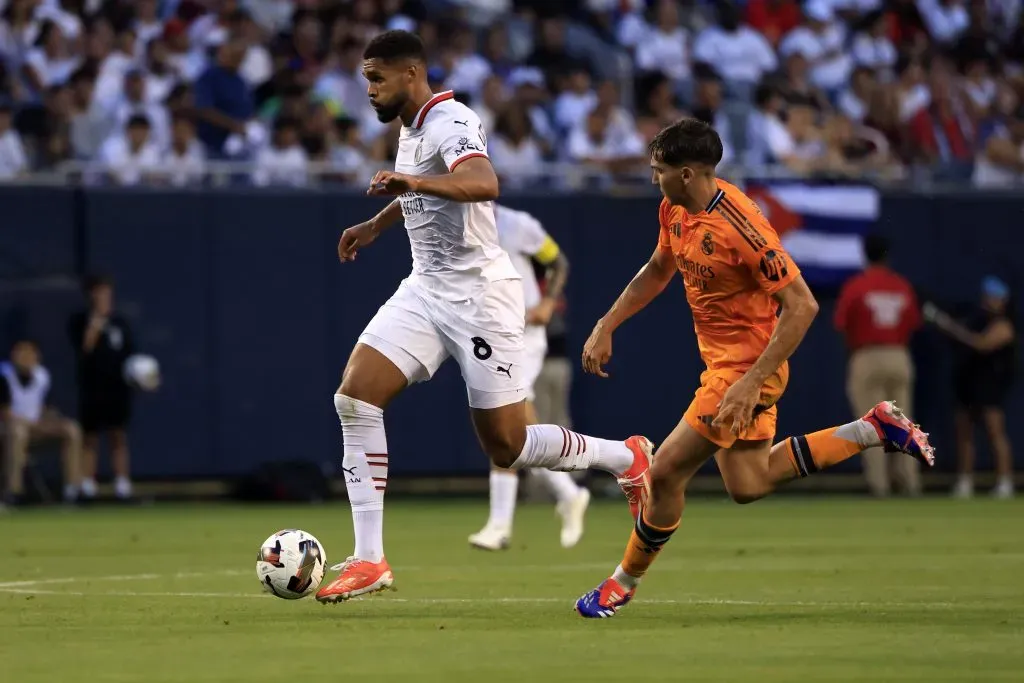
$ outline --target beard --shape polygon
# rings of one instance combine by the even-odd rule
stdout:
[[[383,123],[389,123],[398,117],[402,109],[406,103],[406,98],[401,98],[390,104],[386,105],[378,104],[373,106],[378,119]]]

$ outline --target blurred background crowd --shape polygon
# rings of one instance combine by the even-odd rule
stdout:
[[[33,173],[80,173],[92,181],[183,185],[207,181],[211,170],[245,168],[244,183],[302,185],[312,179],[360,183],[393,157],[399,128],[378,122],[368,104],[360,71],[362,48],[374,34],[394,27],[418,32],[429,49],[431,82],[436,90],[451,89],[480,114],[489,133],[490,153],[507,186],[568,181],[579,172],[618,182],[645,182],[645,142],[661,127],[687,113],[715,124],[726,142],[726,165],[745,174],[971,182],[980,187],[1013,186],[1024,176],[1024,29],[1019,0],[405,0],[0,0],[0,178],[9,180]]]

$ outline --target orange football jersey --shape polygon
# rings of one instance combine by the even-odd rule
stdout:
[[[778,303],[771,297],[799,276],[800,271],[783,248],[777,234],[752,200],[732,184],[718,179],[719,192],[705,210],[693,215],[665,200],[661,202],[659,248],[671,252],[682,275],[693,317],[701,357],[710,369],[746,369],[755,362],[769,342],[777,320]]]

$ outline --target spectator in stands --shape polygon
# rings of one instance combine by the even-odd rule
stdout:
[[[164,26],[159,16],[159,5],[158,0],[136,0],[134,18],[132,22],[132,27],[138,38],[140,48],[147,45],[156,38],[162,35]]]
[[[526,67],[515,69],[509,77],[508,86],[513,89],[512,100],[523,105],[529,116],[533,133],[544,148],[546,155],[548,150],[554,147],[558,140],[554,124],[546,106],[548,95],[545,85],[544,75],[541,69]]]
[[[299,125],[297,120],[283,116],[275,120],[271,143],[257,152],[255,160],[255,169],[253,173],[253,181],[257,186],[276,185],[304,186],[307,182],[308,162],[307,154],[299,142]]]
[[[47,369],[41,365],[39,348],[33,340],[19,339],[12,347],[9,361],[0,363],[0,416],[5,438],[5,485],[4,498],[8,504],[16,505],[24,501],[24,469],[28,461],[30,447],[44,441],[59,440],[62,444],[64,498],[65,502],[74,502],[78,496],[81,477],[82,434],[78,424],[47,405],[46,401],[52,380]]]
[[[771,86],[761,85],[755,94],[756,109],[749,118],[747,136],[747,164],[754,167],[760,167],[766,164],[779,164],[798,174],[806,174],[818,168],[825,148],[819,131],[815,125],[815,110],[803,104],[791,105],[787,111],[785,123],[781,118],[784,107],[784,100],[778,91]]]
[[[655,21],[647,30],[643,40],[636,46],[635,61],[639,70],[647,72],[661,71],[672,80],[677,92],[687,92],[691,85],[690,37],[686,29],[681,25],[677,3],[673,0],[656,0],[654,7]]]
[[[3,20],[0,24],[0,52],[7,63],[14,65],[20,65],[24,63],[30,45],[34,44],[40,34],[40,26],[34,15],[34,0],[10,0],[3,10]],[[28,99],[29,94],[16,76],[14,80],[17,90],[14,94],[19,101]]]
[[[128,120],[123,133],[114,135],[104,142],[99,151],[99,160],[102,170],[111,181],[123,186],[136,185],[150,178],[155,178],[160,168],[161,152],[159,147],[152,138],[150,121],[143,115],[134,115]]]
[[[441,62],[447,73],[445,88],[458,92],[468,93],[474,100],[478,98],[484,82],[492,73],[490,64],[481,55],[477,54],[477,44],[474,32],[468,26],[457,27],[451,32],[442,49]]]
[[[796,53],[802,54],[811,66],[810,78],[814,85],[830,93],[839,91],[847,82],[853,67],[853,60],[846,48],[844,27],[837,21],[832,7],[827,0],[811,0],[804,7],[805,22],[786,35],[778,49],[784,58]]]
[[[107,50],[107,46],[103,45],[104,54],[98,57],[98,71],[95,96],[99,104],[105,108],[112,108],[120,98],[126,74],[132,69],[137,67],[137,57],[135,53],[137,38],[133,30],[126,28],[117,33],[112,50]],[[103,24],[99,24],[93,27],[93,31],[101,31]]]
[[[897,62],[897,73],[896,94],[900,125],[907,123],[931,103],[931,94],[926,79],[927,75],[920,59],[914,58],[903,58]]]
[[[984,188],[995,188],[1018,187],[1024,185],[1024,103],[1005,124],[999,124],[988,139],[983,149],[978,155],[975,163],[973,181],[976,186]]]
[[[70,52],[63,31],[55,22],[45,21],[41,26],[36,48],[29,51],[26,56],[23,74],[34,92],[39,93],[54,85],[65,85],[81,60]]]
[[[638,80],[635,88],[638,100],[638,130],[643,140],[650,140],[663,128],[677,121],[684,116],[684,112],[678,105],[677,98],[670,81],[662,73],[654,73]]]
[[[568,132],[581,125],[585,120],[588,114],[596,105],[598,100],[596,92],[592,89],[592,79],[587,69],[582,67],[575,67],[569,74],[566,84],[566,88],[557,96],[553,107],[555,124],[560,130]]]
[[[964,101],[970,112],[971,117],[976,121],[985,121],[993,110],[998,92],[997,82],[992,78],[991,70],[988,59],[982,55],[968,59],[964,69],[963,89],[965,96]]]
[[[991,494],[998,498],[1012,498],[1014,493],[1012,448],[1005,427],[1005,402],[1015,382],[1017,345],[1015,314],[1008,285],[998,278],[990,276],[983,279],[980,303],[962,323],[931,305],[925,307],[925,317],[958,344],[954,369],[954,387],[957,403],[955,417],[958,451],[958,479],[953,491],[954,496],[962,498],[972,497],[974,489],[973,473],[975,459],[974,436],[975,426],[979,421],[984,425],[995,462],[997,483]]]
[[[782,97],[788,104],[804,106],[814,109],[816,113],[827,112],[831,107],[828,98],[822,90],[813,84],[809,76],[809,62],[800,52],[794,52],[785,59],[783,72],[779,84]]]
[[[269,50],[261,41],[263,36],[259,27],[246,10],[240,9],[233,13],[230,18],[228,38],[240,40],[247,46],[245,55],[239,68],[239,73],[252,90],[258,89],[270,80],[274,71],[272,58]]]
[[[909,122],[909,136],[912,158],[928,166],[937,167],[947,177],[953,179],[968,179],[974,155],[975,129],[970,113],[961,95],[956,91],[951,76],[945,68],[933,65],[930,81],[930,104],[918,111]]]
[[[875,73],[871,68],[864,66],[857,66],[852,75],[850,86],[841,93],[837,102],[838,110],[853,122],[863,122],[868,116],[870,105],[874,98],[876,91],[879,86]]]
[[[883,135],[879,132],[853,122],[841,114],[827,116],[823,132],[826,148],[822,169],[827,172],[856,178],[879,172],[885,174],[892,171],[892,158],[888,144]]]
[[[782,37],[798,26],[801,21],[801,11],[798,3],[794,0],[749,0],[746,5],[746,20],[750,27],[765,37],[773,48],[778,44]]]
[[[191,83],[199,79],[207,67],[206,51],[197,46],[193,46],[189,36],[186,24],[179,19],[173,18],[165,24],[163,37],[169,51],[168,59],[177,74],[185,81]]]
[[[329,151],[329,161],[331,172],[337,177],[346,182],[354,182],[361,177],[361,173],[366,163],[366,159],[360,147],[358,124],[355,120],[342,116],[334,120],[336,133]]]
[[[160,167],[161,172],[165,174],[169,183],[177,187],[200,184],[204,178],[206,162],[204,149],[196,136],[195,126],[190,118],[179,115],[172,120],[171,141],[168,150],[164,153]]]
[[[118,136],[123,133],[129,120],[135,117],[145,117],[150,125],[150,140],[159,150],[166,149],[170,138],[170,118],[166,107],[161,103],[148,100],[146,94],[146,74],[138,69],[130,69],[125,76],[123,93],[113,112],[113,135]]]
[[[480,119],[485,131],[489,132],[493,130],[498,113],[504,109],[508,102],[508,98],[503,80],[496,75],[491,75],[484,82],[481,91],[479,100],[475,102],[472,108]]]
[[[97,458],[100,436],[108,437],[115,480],[115,494],[118,499],[127,500],[132,496],[127,430],[131,415],[131,390],[124,377],[124,363],[134,351],[134,337],[126,320],[115,312],[113,282],[104,276],[92,276],[85,281],[85,290],[89,300],[89,309],[71,317],[68,328],[70,339],[76,354],[78,367],[79,417],[84,432],[81,494],[86,499],[95,498],[97,491],[96,482]]]
[[[170,53],[164,40],[158,37],[150,41],[145,47],[145,101],[150,102],[164,102],[173,89],[182,79],[170,60]]]
[[[718,75],[707,65],[702,64],[695,67],[695,88],[691,115],[695,118],[711,125],[718,133],[722,141],[723,149],[721,163],[728,164],[733,160],[733,142],[730,119],[722,108],[723,98],[723,91],[722,82]]]
[[[610,117],[607,112],[596,109],[587,114],[585,126],[579,126],[572,131],[568,144],[568,154],[570,159],[587,167],[613,176],[631,170],[637,170],[646,159],[644,142],[635,131],[629,135],[622,136],[612,134]]]
[[[879,9],[865,16],[859,23],[861,27],[853,40],[852,47],[853,58],[858,67],[865,67],[883,75],[891,74],[896,65],[898,55],[898,51],[888,35],[888,22],[886,14]]]
[[[488,151],[501,182],[510,187],[520,187],[539,175],[543,164],[543,147],[534,134],[531,120],[525,108],[521,103],[515,102],[506,107],[498,117],[493,132],[488,141]]]
[[[565,76],[575,69],[587,69],[583,61],[569,54],[566,43],[566,28],[564,19],[558,18],[546,18],[540,22],[538,39],[534,50],[527,61],[527,65],[539,68],[544,74],[548,88],[557,93],[563,89]]]
[[[916,0],[916,4],[928,32],[933,39],[941,45],[952,45],[956,40],[967,28],[969,24],[969,17],[964,0]]]
[[[735,98],[747,101],[752,99],[754,89],[764,76],[775,71],[778,66],[778,60],[772,47],[762,34],[749,26],[741,25],[739,9],[729,0],[720,0],[718,7],[718,24],[710,26],[697,35],[694,45],[694,61],[711,66],[722,78],[729,93]],[[772,0],[760,3],[766,8]]]
[[[198,135],[212,157],[223,157],[231,152],[224,148],[230,136],[235,135],[241,138],[249,137],[252,129],[249,125],[255,113],[254,102],[249,88],[238,72],[247,48],[242,41],[232,40],[219,47],[217,63],[205,71],[195,84],[195,97],[199,124],[197,130]]]
[[[9,101],[3,100],[0,104],[0,180],[8,180],[20,176],[28,171],[28,159],[19,133],[12,127],[13,117],[13,106]]]
[[[839,295],[835,311],[834,324],[845,340],[849,355],[847,379],[847,393],[854,415],[860,417],[881,401],[892,400],[907,413],[912,412],[914,368],[909,349],[910,337],[921,326],[921,315],[915,292],[909,281],[888,267],[889,242],[883,236],[871,235],[865,238],[863,245],[868,265],[866,269],[846,282]],[[887,454],[881,447],[862,452],[862,464],[870,492],[877,497],[886,497],[891,493],[890,473],[905,494],[915,496],[921,493],[919,462],[903,454]]]

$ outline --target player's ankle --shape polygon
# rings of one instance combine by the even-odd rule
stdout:
[[[634,576],[626,572],[622,565],[618,565],[613,573],[612,578],[614,580],[625,589],[630,590],[635,589],[642,579],[642,576]]]

